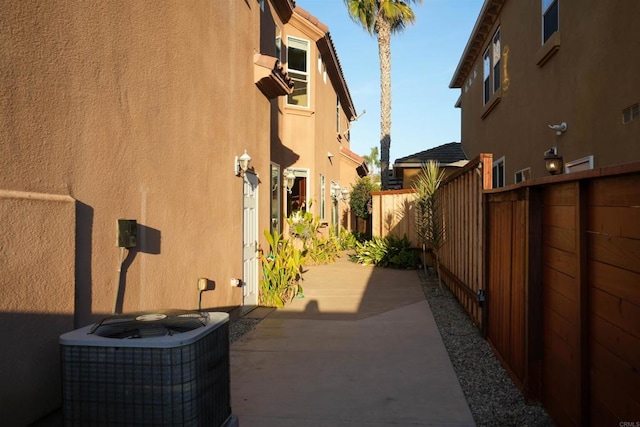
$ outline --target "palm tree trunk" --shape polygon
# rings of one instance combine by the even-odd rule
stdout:
[[[376,30],[378,41],[380,68],[381,98],[380,102],[381,112],[380,158],[380,169],[382,190],[387,190],[389,187],[389,168],[391,137],[391,23],[386,19],[379,16],[376,25]]]

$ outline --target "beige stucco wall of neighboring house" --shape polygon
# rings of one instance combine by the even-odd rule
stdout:
[[[506,184],[513,184],[515,171],[530,168],[532,177],[545,176],[544,152],[555,146],[565,163],[593,155],[594,168],[640,160],[640,120],[622,124],[623,109],[640,101],[640,82],[636,76],[640,64],[640,56],[630,53],[640,51],[640,38],[634,36],[640,16],[640,2],[627,0],[611,4],[594,0],[559,0],[559,32],[542,46],[540,2],[524,2],[505,0],[500,12],[483,42],[472,68],[465,75],[461,86],[462,128],[462,145],[470,159],[482,152],[492,152],[494,160],[505,158]],[[483,53],[499,26],[501,33],[502,57],[502,89],[491,98],[487,106],[483,106]],[[559,137],[547,126],[567,122],[568,130]],[[538,63],[545,53],[550,53],[553,44],[558,44],[558,49],[545,63]]]
[[[242,178],[234,176],[233,159],[247,149],[255,172],[266,179],[270,170],[270,103],[254,84],[254,53],[260,50],[259,2],[194,0],[189,2],[140,0],[133,2],[30,2],[10,0],[3,3],[0,40],[0,192],[27,192],[68,198],[70,202],[18,202],[2,198],[0,212],[12,226],[2,228],[2,257],[15,264],[10,277],[3,273],[3,306],[1,316],[30,319],[19,335],[24,343],[15,343],[15,330],[1,329],[0,339],[6,344],[0,374],[0,395],[12,394],[11,400],[2,399],[3,423],[24,425],[44,415],[59,398],[50,397],[58,383],[46,381],[37,384],[43,393],[30,394],[39,366],[17,384],[13,373],[33,370],[35,359],[21,356],[28,348],[49,356],[57,351],[57,336],[64,329],[85,325],[114,311],[120,251],[115,244],[117,218],[136,219],[139,225],[138,248],[129,252],[123,266],[123,311],[169,308],[195,309],[198,305],[197,279],[203,276],[215,282],[215,290],[203,294],[202,307],[232,307],[242,305],[242,289],[229,286],[230,278],[242,276]],[[259,185],[259,239],[269,226],[269,185]],[[26,249],[40,244],[34,257],[24,256]],[[30,404],[6,409],[6,405],[22,400]],[[56,357],[46,357],[53,369],[58,369]]]

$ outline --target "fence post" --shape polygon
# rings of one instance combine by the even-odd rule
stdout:
[[[543,263],[542,258],[542,239],[543,187],[527,187],[528,207],[528,246],[529,258],[527,275],[528,279],[527,293],[528,293],[526,312],[527,320],[527,356],[525,386],[523,391],[527,399],[538,401],[541,399],[542,363],[542,335],[543,331],[542,316],[543,293],[542,288],[543,281],[542,276]]]

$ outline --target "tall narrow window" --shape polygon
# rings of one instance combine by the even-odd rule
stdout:
[[[490,98],[491,93],[490,90],[490,86],[491,78],[490,80],[491,67],[490,50],[491,49],[487,48],[483,56],[483,62],[484,64],[483,69],[484,73],[483,76],[484,80],[483,89],[483,104],[487,104]]]
[[[288,95],[287,104],[305,107],[309,107],[309,59],[308,55],[309,51],[309,41],[288,37],[287,40],[287,70],[289,75],[294,83],[293,92]]]
[[[276,57],[281,64],[282,62],[282,40],[281,29],[278,27],[276,27],[275,48],[276,53]]]
[[[552,34],[559,30],[559,0],[542,0],[542,27],[543,44],[547,41]]]
[[[502,157],[494,162],[493,161],[492,176],[493,183],[493,188],[499,188],[505,186],[505,159],[506,158]]]
[[[339,98],[337,98],[336,107],[336,131],[339,135],[340,131],[340,103]]]
[[[320,175],[320,190],[319,188],[320,194],[320,220],[324,220],[326,215],[325,212],[325,176],[321,174]]]
[[[271,167],[271,225],[270,227],[272,232],[276,231],[281,233],[280,215],[281,217],[281,201],[280,197],[282,190],[280,180],[280,166],[272,163]]]
[[[500,39],[500,29],[498,29],[495,34],[493,38],[492,48],[493,52],[493,92],[495,93],[501,86],[501,72],[500,68],[501,62],[501,55],[502,55]]]

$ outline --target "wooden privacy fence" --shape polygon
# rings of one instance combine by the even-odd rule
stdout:
[[[487,206],[487,338],[518,386],[529,399],[540,400],[558,425],[618,425],[622,422],[640,418],[640,163],[533,180],[502,190],[491,190],[485,195]]]
[[[478,292],[485,289],[484,282],[485,245],[484,230],[484,200],[482,194],[483,189],[492,188],[492,154],[480,154],[463,168],[443,181],[440,187],[438,200],[443,210],[443,218],[446,234],[444,244],[439,252],[440,256],[442,279],[452,291],[475,324],[482,328],[484,327],[483,310],[478,298]]]
[[[372,212],[371,216],[372,226],[372,235],[384,237],[391,235],[401,238],[406,235],[413,247],[420,247],[420,240],[416,232],[414,207],[415,191],[411,189],[405,189],[403,190],[393,190],[372,192]]]
[[[443,279],[473,320],[485,334],[494,351],[527,399],[541,401],[558,426],[591,425],[616,425],[640,420],[640,163],[624,165],[537,179],[500,189],[491,190],[492,156],[483,154],[442,183],[440,193],[446,230],[445,244],[440,250]],[[410,190],[376,193],[373,197],[373,235],[405,234],[418,246],[412,203],[415,196]],[[487,299],[482,307],[477,297],[478,291],[484,291]]]
[[[484,200],[482,196],[483,189],[491,188],[492,178],[492,154],[480,154],[457,172],[449,176],[441,183],[439,201],[443,214],[443,221],[446,229],[444,243],[439,252],[440,256],[442,279],[452,291],[473,320],[479,327],[483,326],[483,312],[477,298],[478,291],[484,289]],[[372,235],[377,236],[393,235],[402,238],[405,234],[415,248],[421,247],[415,224],[414,204],[415,192],[411,190],[391,190],[372,193]]]

